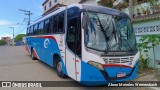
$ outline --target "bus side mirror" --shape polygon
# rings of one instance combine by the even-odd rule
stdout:
[[[88,22],[89,18],[87,13],[85,11],[84,14],[82,18],[82,28],[86,30],[88,29]]]

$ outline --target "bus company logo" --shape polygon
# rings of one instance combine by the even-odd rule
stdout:
[[[48,46],[50,43],[49,39],[48,38],[44,40],[44,48],[48,48]]]
[[[2,87],[11,87],[11,82],[2,82]]]

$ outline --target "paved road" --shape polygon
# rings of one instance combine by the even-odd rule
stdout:
[[[0,81],[71,81],[73,80],[69,78],[65,79],[62,79],[57,76],[55,70],[54,70],[50,67],[43,63],[39,61],[37,61],[31,60],[31,58],[27,52],[25,51],[24,47],[20,46],[21,47],[16,47],[2,46],[4,47],[0,47]],[[45,90],[66,90],[152,90],[154,89],[148,88],[143,88],[121,87],[123,88],[117,87],[107,87],[101,86],[103,87],[63,87],[45,88],[29,88],[31,90]],[[0,90],[20,90],[18,89],[28,90],[28,88],[4,88],[0,88]]]

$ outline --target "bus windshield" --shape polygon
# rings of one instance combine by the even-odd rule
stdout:
[[[133,30],[133,25],[132,27],[131,20],[127,17],[122,17],[105,14],[98,13],[94,12],[84,12],[87,13],[88,19],[87,29],[85,35],[85,43],[87,47],[96,50],[108,52],[119,51],[131,51],[136,50],[136,43],[135,34]]]

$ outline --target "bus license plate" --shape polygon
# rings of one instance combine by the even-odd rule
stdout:
[[[126,75],[126,73],[119,73],[118,72],[117,77],[125,77]]]

